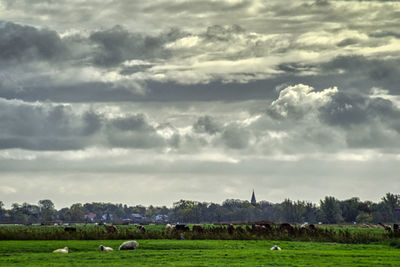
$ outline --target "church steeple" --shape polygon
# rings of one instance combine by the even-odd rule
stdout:
[[[257,202],[256,201],[254,190],[253,188],[253,191],[251,199],[251,203],[252,205],[256,205]]]

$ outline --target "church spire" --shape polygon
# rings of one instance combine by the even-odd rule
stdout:
[[[253,188],[253,191],[251,199],[251,203],[252,205],[256,205],[256,200],[254,190]]]

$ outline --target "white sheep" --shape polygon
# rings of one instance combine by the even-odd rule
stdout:
[[[128,241],[124,242],[120,245],[119,250],[135,250],[139,247],[139,243],[135,241]]]
[[[99,248],[102,252],[103,251],[108,252],[113,251],[113,248],[109,247],[106,247],[102,245],[100,245]]]
[[[171,224],[166,224],[166,230],[167,232],[171,232],[172,230],[173,229]]]
[[[61,249],[57,249],[52,252],[54,253],[61,253],[65,254],[68,253],[68,247],[65,247]]]
[[[269,249],[272,250],[281,250],[281,248],[279,246],[275,245]]]

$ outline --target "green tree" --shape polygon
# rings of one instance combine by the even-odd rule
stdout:
[[[320,208],[322,213],[323,219],[326,223],[330,223],[333,224],[338,223],[343,221],[342,213],[340,207],[340,202],[336,199],[333,197],[328,196],[324,198],[326,199],[320,201]]]
[[[0,218],[3,217],[3,216],[5,212],[4,208],[4,204],[1,200],[0,202]]]
[[[70,209],[67,212],[69,218],[73,221],[84,221],[84,217],[85,213],[84,214],[84,209],[81,203],[78,203],[71,205]]]
[[[395,220],[395,216],[394,212],[396,207],[400,206],[400,199],[398,195],[390,194],[392,193],[388,193],[382,198],[382,202],[380,203],[382,207],[382,211],[381,211],[383,218],[385,222],[394,222]]]
[[[347,222],[352,222],[356,221],[356,218],[359,212],[360,203],[360,199],[356,197],[354,197],[348,200],[340,201],[340,205],[342,212],[343,219]]]
[[[38,202],[42,219],[42,220],[47,221],[52,221],[54,218],[55,210],[56,212],[55,207],[52,201],[48,199],[44,199],[46,200],[41,200]]]
[[[27,223],[28,221],[28,215],[25,214],[22,208],[22,206],[17,203],[13,203],[10,211],[11,215],[11,221],[19,223]]]
[[[356,220],[356,222],[359,223],[371,223],[373,220],[373,218],[371,214],[365,212],[361,212],[357,215]]]

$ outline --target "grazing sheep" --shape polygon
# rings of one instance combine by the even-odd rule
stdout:
[[[119,250],[135,250],[139,247],[139,243],[135,241],[127,241],[123,243],[122,243],[119,248]]]
[[[99,246],[100,251],[103,251],[108,252],[113,251],[113,248],[109,247],[106,247],[102,245]]]
[[[279,246],[275,245],[269,249],[272,250],[281,250],[281,248]]]
[[[54,253],[58,253],[67,254],[68,252],[68,247],[65,247],[61,249],[57,249],[52,252]]]
[[[166,224],[166,230],[167,232],[171,232],[173,229],[171,224]]]

